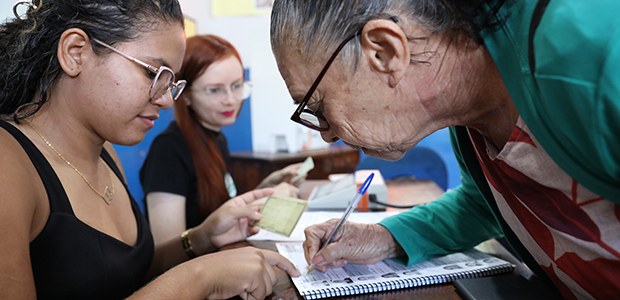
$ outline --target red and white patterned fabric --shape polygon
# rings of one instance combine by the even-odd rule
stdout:
[[[524,245],[567,299],[620,299],[620,206],[613,203],[589,191],[564,172],[548,155],[537,142],[525,123],[520,117],[505,147],[499,152],[475,130],[468,130],[486,178],[494,195],[502,216]]]

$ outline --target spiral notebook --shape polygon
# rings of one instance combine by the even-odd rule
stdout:
[[[301,243],[276,243],[279,253],[286,257],[302,272],[301,276],[291,278],[300,295],[305,299],[315,299],[377,292],[446,283],[458,279],[480,277],[510,272],[516,268],[513,264],[498,258],[474,249],[462,252],[436,257],[408,267],[401,261],[397,259],[387,259],[377,263],[368,265],[348,264],[344,268],[330,269],[324,273],[315,270],[305,275],[308,265],[305,260]]]

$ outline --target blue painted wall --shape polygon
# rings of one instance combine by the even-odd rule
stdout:
[[[448,189],[454,188],[461,184],[460,169],[451,145],[449,132],[449,128],[444,128],[428,136],[417,145],[428,147],[436,151],[446,164],[448,172]]]

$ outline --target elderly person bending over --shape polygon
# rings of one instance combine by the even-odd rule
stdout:
[[[331,142],[339,139],[371,155],[396,160],[432,132],[449,126],[454,150],[461,166],[462,184],[431,203],[389,218],[376,225],[348,223],[333,243],[319,251],[321,244],[334,225],[332,221],[307,228],[304,246],[306,258],[320,270],[349,263],[370,263],[389,257],[402,256],[412,263],[437,255],[467,249],[487,239],[506,236],[512,247],[534,272],[568,298],[611,298],[620,292],[620,161],[620,30],[620,21],[612,11],[620,10],[620,2],[608,1],[595,6],[587,1],[320,1],[276,0],[272,12],[271,43],[278,67],[297,106],[292,120],[321,132],[323,139]]]

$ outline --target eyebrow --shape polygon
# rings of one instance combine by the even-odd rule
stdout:
[[[242,78],[235,80],[230,83],[220,83],[222,82],[214,83],[205,83],[201,85],[204,87],[226,87],[231,86],[237,84],[243,84],[245,80]]]
[[[242,77],[235,79],[229,83],[215,82],[206,82],[205,85],[219,85],[226,86],[230,84],[234,84],[236,83],[243,82],[245,81],[243,75]]]

